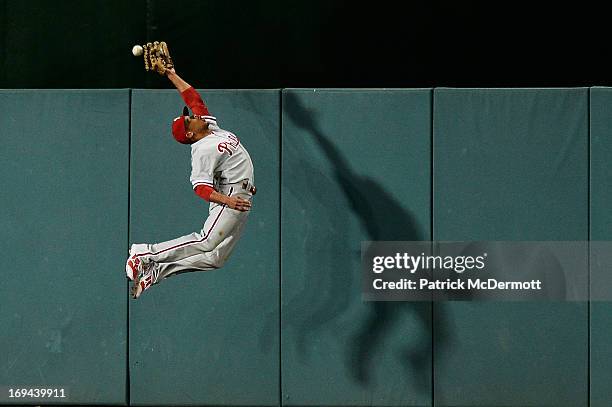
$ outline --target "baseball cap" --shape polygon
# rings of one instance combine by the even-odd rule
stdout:
[[[173,120],[172,127],[172,133],[176,141],[182,144],[190,144],[190,142],[186,136],[186,120],[189,116],[189,110],[187,106],[184,106],[183,111],[181,116],[177,117]]]

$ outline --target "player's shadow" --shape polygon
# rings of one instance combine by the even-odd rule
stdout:
[[[360,299],[361,275],[356,257],[360,242],[346,239],[347,229],[351,217],[357,219],[370,241],[421,241],[430,239],[419,227],[412,213],[372,178],[357,173],[349,164],[340,151],[322,132],[311,112],[306,109],[295,94],[284,94],[284,111],[294,125],[305,131],[316,143],[332,166],[331,180],[336,185],[327,185],[328,174],[299,158],[300,154],[288,146],[282,151],[291,155],[284,162],[294,159],[301,163],[288,176],[290,181],[285,184],[296,196],[307,196],[294,185],[308,185],[308,199],[323,201],[318,216],[324,215],[331,234],[328,238],[329,245],[318,236],[304,236],[304,249],[307,255],[313,254],[313,267],[306,267],[307,280],[326,284],[316,291],[306,286],[301,292],[285,293],[292,298],[283,309],[283,327],[296,329],[298,351],[304,355],[307,351],[307,342],[325,327],[343,328],[342,323],[334,320],[342,318],[356,295]],[[432,313],[432,304],[428,302],[363,302],[360,308],[366,316],[360,315],[362,322],[345,346],[345,358],[350,376],[358,383],[365,386],[371,381],[375,368],[374,360],[380,360],[384,352],[383,343],[386,337],[399,329],[407,344],[402,345],[399,357],[408,377],[414,377],[419,388],[424,391],[430,391],[432,350],[432,323],[436,328],[436,352],[443,351],[448,338],[442,303],[436,305],[436,312]],[[417,321],[418,330],[407,330],[405,316],[408,312]],[[339,193],[348,203],[350,210],[345,210],[346,205],[332,201]]]

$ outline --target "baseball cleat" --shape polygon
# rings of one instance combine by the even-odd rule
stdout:
[[[126,277],[134,282],[138,275],[142,273],[143,267],[143,263],[140,258],[134,256],[130,256],[126,262]]]
[[[146,252],[149,246],[145,244],[133,244],[129,251],[129,256],[126,262],[126,274],[127,278],[133,281],[137,278],[137,276],[143,272],[144,265],[142,261],[138,256],[139,255]]]
[[[153,283],[153,275],[152,271],[154,267],[154,264],[150,264],[146,266],[145,265],[142,273],[136,281],[135,279],[131,290],[131,294],[133,299],[138,299],[142,292],[149,288]]]

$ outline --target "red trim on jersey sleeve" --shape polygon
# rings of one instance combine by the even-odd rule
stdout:
[[[186,104],[191,110],[194,114],[204,116],[210,116],[210,112],[199,94],[193,87],[189,87],[189,88],[182,92],[181,95]]]
[[[211,186],[201,184],[196,186],[194,190],[196,194],[202,198],[207,201],[210,201],[210,196],[214,190]]]

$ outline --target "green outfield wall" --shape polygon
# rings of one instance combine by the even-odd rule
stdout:
[[[612,240],[612,213],[610,209],[612,202],[612,183],[610,182],[612,155],[612,88],[591,88],[590,94],[590,238],[595,242]],[[594,301],[590,306],[590,350],[591,358],[590,393],[592,406],[608,406],[612,397],[612,350],[610,346],[610,339],[612,335],[612,303],[604,301]],[[610,287],[610,269],[595,261],[591,264],[591,289],[595,298],[599,297],[599,291],[602,287],[606,288]],[[593,243],[595,251],[598,243]]]
[[[360,242],[366,240],[429,240],[431,208],[431,90],[361,91],[327,90],[284,90],[283,95],[283,115],[281,213],[282,302],[281,325],[282,351],[282,393],[284,405],[385,405],[389,406],[426,405],[431,402],[431,307],[429,303],[387,302],[361,302]]]
[[[223,269],[204,273],[187,273],[164,281],[133,302],[123,268],[129,243],[155,243],[200,230],[208,212],[207,204],[193,193],[190,182],[190,148],[173,142],[170,123],[184,104],[175,90],[0,90],[0,169],[0,231],[5,252],[0,291],[0,404],[296,406],[607,406],[612,398],[610,302],[364,302],[361,298],[360,243],[367,240],[415,240],[604,241],[609,238],[612,146],[612,92],[609,88],[532,89],[435,89],[360,89],[201,90],[220,126],[236,133],[253,157],[258,190],[244,236]],[[64,388],[68,397],[48,401],[9,398],[10,388]],[[593,292],[609,283],[608,271],[593,263],[589,281]]]
[[[434,96],[434,239],[442,241],[503,241],[586,240],[588,236],[588,169],[589,165],[588,134],[588,89],[521,89],[491,90],[436,89]],[[445,339],[449,352],[436,352],[434,378],[436,406],[534,405],[585,406],[588,398],[588,305],[583,303],[493,303],[459,302],[435,304],[443,305],[452,329]],[[564,280],[561,269],[557,281]]]
[[[129,90],[89,90],[85,91],[0,91],[1,160],[0,233],[4,248],[4,264],[0,286],[0,385],[3,389],[0,402],[13,405],[20,400],[9,398],[8,387],[65,388],[68,397],[53,402],[120,404],[126,403],[127,351],[127,303],[125,279],[118,279],[117,265],[124,261],[128,239]]]

